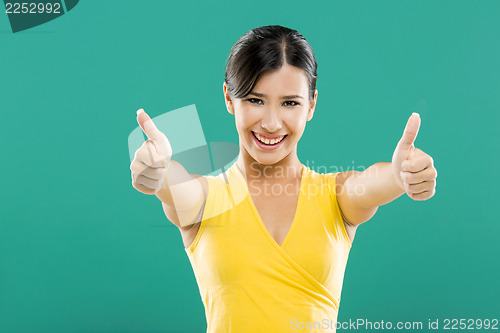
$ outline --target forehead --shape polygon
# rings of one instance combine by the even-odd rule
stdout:
[[[254,92],[263,93],[267,95],[278,95],[303,94],[308,88],[307,78],[305,73],[302,69],[286,64],[278,70],[270,72],[267,72],[261,76],[253,90]]]

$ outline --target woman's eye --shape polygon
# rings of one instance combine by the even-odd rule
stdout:
[[[261,101],[260,99],[250,98],[248,99],[247,100],[247,101],[253,104],[259,104],[256,102],[261,102]]]
[[[290,105],[288,106],[295,106],[300,104],[294,101],[287,101],[285,103],[293,103],[292,105],[288,104]]]

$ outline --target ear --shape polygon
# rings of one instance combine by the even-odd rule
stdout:
[[[226,82],[224,80],[223,87],[223,92],[224,94],[226,107],[229,113],[234,115],[234,106],[232,101],[229,95],[227,88]]]
[[[313,102],[311,102],[310,108],[309,108],[307,116],[307,121],[310,121],[313,117],[315,109],[317,98],[318,92],[317,88],[315,91],[314,98]]]

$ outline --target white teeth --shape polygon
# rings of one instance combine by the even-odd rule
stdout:
[[[260,136],[258,133],[255,133],[255,134],[259,141],[260,141],[266,144],[274,144],[280,142],[286,136],[282,136],[279,138],[274,139],[270,140]]]

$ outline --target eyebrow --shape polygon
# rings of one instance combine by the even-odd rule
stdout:
[[[299,98],[303,99],[303,97],[299,95],[290,95],[286,96],[282,96],[281,99],[288,99]],[[248,94],[253,95],[254,95],[258,97],[266,97],[266,95],[264,94],[259,93],[255,92],[251,92]]]

